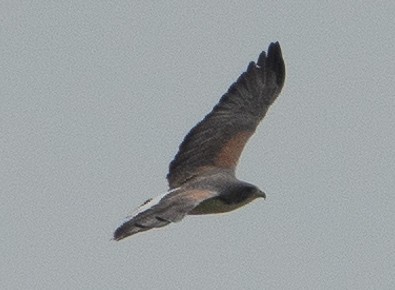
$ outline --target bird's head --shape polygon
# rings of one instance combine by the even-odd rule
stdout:
[[[265,199],[266,199],[266,194],[260,189],[254,185],[247,183],[246,182],[243,188],[244,193],[250,196],[252,196],[256,198],[260,198],[261,197]]]
[[[256,192],[255,193],[257,197],[261,197],[265,199],[266,199],[266,195],[265,192],[264,192],[258,188],[256,188]]]

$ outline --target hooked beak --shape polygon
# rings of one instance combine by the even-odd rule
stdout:
[[[259,190],[258,193],[258,197],[262,197],[262,198],[266,199],[266,195],[263,191]]]

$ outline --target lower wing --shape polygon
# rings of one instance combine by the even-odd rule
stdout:
[[[186,190],[176,189],[170,191],[165,194],[153,199],[147,201],[138,209],[134,215],[129,217],[129,220],[116,229],[114,233],[114,240],[120,240],[137,233],[165,226],[173,222],[178,222],[183,218],[192,210],[203,201],[215,196],[217,192],[204,190]]]

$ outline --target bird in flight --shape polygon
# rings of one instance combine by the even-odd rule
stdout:
[[[259,197],[266,197],[265,193],[256,186],[246,182],[238,180],[235,176],[235,169],[242,151],[247,141],[254,132],[270,106],[281,92],[285,78],[285,67],[280,46],[277,42],[270,44],[267,54],[263,51],[260,55],[257,62],[251,62],[245,72],[230,87],[210,113],[187,134],[180,146],[179,150],[174,159],[170,164],[167,178],[169,185],[169,191],[153,199],[149,199],[140,206],[133,215],[114,232],[114,240],[120,240],[137,233],[165,226],[171,223],[180,221],[187,215],[196,215],[222,213],[234,210],[246,204]]]

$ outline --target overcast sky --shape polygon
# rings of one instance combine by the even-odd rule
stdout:
[[[0,1],[0,147],[0,285],[2,289],[395,289],[395,36],[395,1],[301,1]],[[186,217],[182,222],[140,234],[119,242],[110,241],[113,231],[142,202],[167,190],[166,174],[168,166],[185,134],[208,113],[231,84],[271,41],[280,41],[287,69],[285,88],[246,147],[237,171],[238,177],[258,185],[268,196],[230,214]]]

